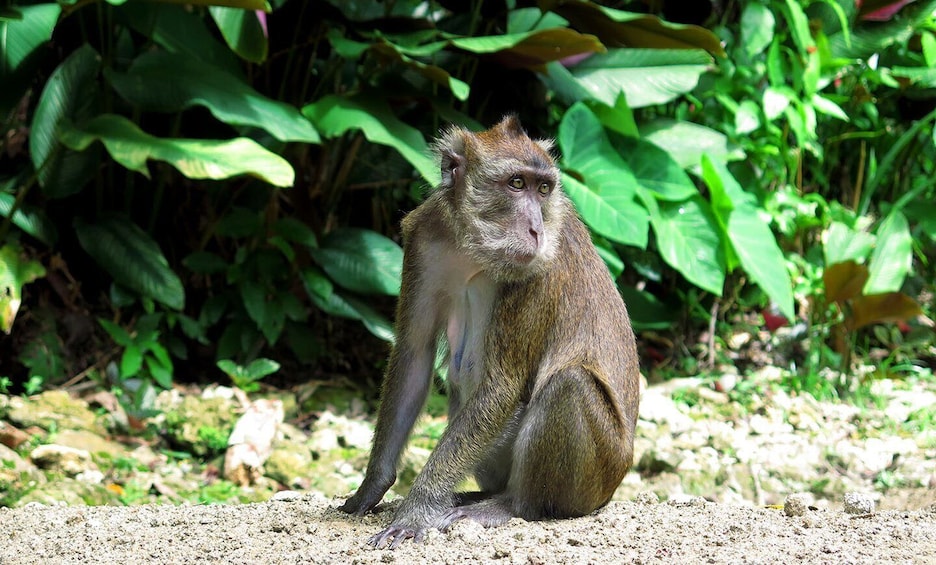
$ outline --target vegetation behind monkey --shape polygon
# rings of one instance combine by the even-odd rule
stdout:
[[[445,529],[458,519],[471,518],[486,526],[499,525],[515,515],[529,520],[581,516],[606,504],[631,465],[638,406],[639,369],[634,337],[625,305],[568,197],[562,192],[550,140],[530,140],[515,117],[509,116],[490,130],[476,134],[454,126],[443,133],[434,146],[441,162],[442,180],[436,192],[403,219],[404,261],[401,292],[396,313],[396,343],[389,358],[371,456],[362,486],[340,509],[360,515],[374,508],[396,480],[399,457],[429,391],[438,339],[443,336],[448,346],[449,423],[445,432],[387,528],[368,540],[374,547],[395,547],[407,538],[421,539],[427,528]],[[483,491],[469,495],[454,493],[457,484],[472,472]]]

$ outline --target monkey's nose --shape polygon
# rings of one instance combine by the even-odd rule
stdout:
[[[539,245],[539,231],[533,228],[530,228],[529,231],[534,243],[538,248]]]

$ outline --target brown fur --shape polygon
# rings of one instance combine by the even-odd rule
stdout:
[[[586,515],[607,502],[631,465],[638,404],[638,365],[634,337],[624,303],[571,204],[559,188],[558,172],[549,154],[551,142],[530,140],[514,118],[507,118],[492,129],[477,135],[457,128],[446,131],[436,146],[444,173],[440,188],[404,219],[404,279],[397,311],[397,340],[388,364],[373,450],[363,485],[341,508],[358,514],[372,509],[395,480],[397,461],[428,391],[437,338],[444,335],[449,346],[450,421],[446,430],[389,527],[369,540],[375,547],[421,537],[427,527],[446,528],[457,519],[468,518],[494,526],[514,516],[533,519]],[[471,498],[454,494],[455,485],[473,471],[484,492]],[[511,190],[508,181],[522,177],[524,190]],[[548,196],[534,194],[544,182],[554,189]]]

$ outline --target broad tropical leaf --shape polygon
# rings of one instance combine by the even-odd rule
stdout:
[[[571,176],[563,174],[562,179],[563,189],[575,205],[576,209],[583,220],[594,232],[616,242],[645,249],[647,244],[649,225],[649,218],[645,209],[637,202],[632,200],[630,205],[620,210],[610,204],[599,195]]]
[[[330,138],[340,136],[350,130],[360,130],[369,141],[394,148],[433,186],[437,185],[440,179],[440,173],[436,164],[428,155],[428,145],[420,131],[398,119],[384,100],[369,99],[362,97],[349,98],[333,95],[329,95],[305,107],[301,110],[315,125],[323,136]]]
[[[112,157],[123,166],[149,177],[146,161],[150,159],[168,162],[187,177],[198,179],[222,179],[243,174],[249,174],[276,186],[287,187],[294,183],[294,173],[292,167],[285,159],[267,150],[252,140],[244,138],[223,141],[162,138],[150,136],[124,117],[105,113],[93,119],[82,127],[64,125],[60,134],[61,141],[70,148],[81,151],[96,141],[102,142]]]
[[[885,218],[876,232],[877,240],[868,265],[869,277],[862,293],[867,295],[880,294],[899,291],[912,267],[912,238],[907,220],[899,210],[893,210]]]
[[[672,160],[684,169],[698,166],[704,154],[715,160],[722,162],[744,159],[744,152],[740,147],[728,139],[726,135],[711,128],[690,122],[661,118],[640,124],[641,139],[652,143],[667,152]]]
[[[29,141],[30,155],[41,187],[46,195],[53,198],[64,197],[79,191],[91,177],[99,160],[97,151],[82,154],[66,150],[57,139],[57,131],[65,120],[80,122],[93,116],[98,91],[97,76],[100,65],[98,53],[85,43],[69,55],[55,70],[46,83],[38,102],[32,123]]]
[[[56,3],[48,3],[28,6],[17,6],[13,9],[20,15],[19,19],[0,19],[0,83],[3,87],[0,91],[0,115],[7,115],[11,106],[15,104],[33,79],[38,57],[36,57],[38,47],[50,39],[62,8]]]
[[[309,250],[319,265],[333,280],[346,289],[365,294],[382,294],[395,295],[399,294],[402,269],[403,253],[399,245],[388,238],[374,231],[351,228],[343,228],[332,232],[322,239],[319,248]]]
[[[108,78],[117,92],[128,101],[145,109],[166,112],[174,112],[193,106],[204,106],[218,119],[228,124],[252,126],[263,129],[281,141],[300,141],[319,144],[320,137],[312,125],[294,106],[264,97],[239,78],[223,70],[190,57],[159,51],[152,51],[142,55],[135,60],[126,73],[107,72]]]
[[[5,334],[10,334],[14,320],[22,301],[22,286],[39,278],[45,276],[46,272],[43,266],[37,261],[25,257],[21,248],[15,241],[0,247],[0,328]]]
[[[266,61],[268,50],[265,16],[255,11],[219,6],[211,6],[210,13],[222,35],[229,47],[245,60],[255,63]]]
[[[584,95],[613,107],[619,95],[624,92],[629,107],[636,108],[666,103],[694,89],[702,73],[706,72],[711,61],[710,55],[701,50],[631,49],[613,49],[605,54],[593,55],[565,70],[558,61],[547,65],[548,74],[542,79],[569,102],[581,101]],[[573,85],[563,84],[571,80]]]
[[[728,241],[743,268],[751,278],[773,301],[788,320],[794,320],[794,305],[791,279],[786,267],[785,259],[767,222],[762,217],[755,196],[744,191],[724,165],[717,163],[707,156],[703,156],[702,163],[703,177],[711,192],[713,212],[725,229]]]
[[[141,296],[154,300],[176,310],[184,308],[185,293],[180,279],[172,270],[157,243],[133,222],[121,217],[105,217],[92,222],[76,219],[75,226],[79,242],[84,250],[119,284],[136,292]]]

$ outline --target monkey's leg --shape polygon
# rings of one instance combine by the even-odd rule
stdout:
[[[572,367],[550,376],[528,406],[515,441],[513,464],[506,490],[490,499],[453,509],[445,518],[443,528],[462,518],[469,518],[487,526],[500,525],[515,515],[530,520],[586,515],[607,503],[629,467],[631,456],[610,400],[596,378],[582,367]]]

